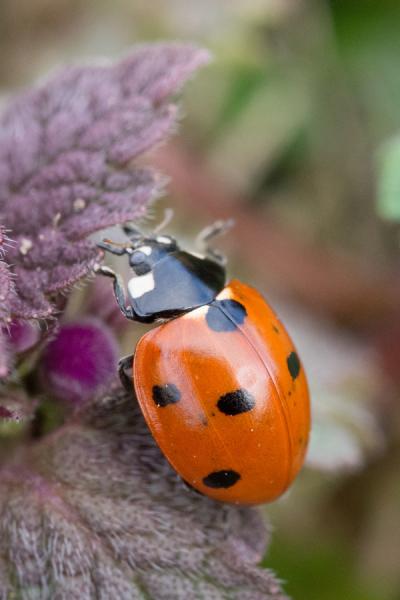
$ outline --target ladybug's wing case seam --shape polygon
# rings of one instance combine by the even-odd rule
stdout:
[[[216,436],[219,440],[219,444],[215,444],[215,445],[223,448],[225,453],[228,458],[229,464],[233,465],[235,462],[235,457],[233,453],[226,442],[223,435],[219,432],[219,428],[215,425],[212,419],[209,419],[208,422],[209,427],[213,430],[214,434],[213,439],[214,441]],[[185,343],[183,340],[183,345],[185,348]],[[190,358],[190,355],[187,356]],[[190,367],[190,364],[187,366]],[[184,341],[184,336],[183,339]]]
[[[292,438],[288,422],[287,413],[287,406],[285,401],[283,400],[280,386],[277,382],[264,356],[259,350],[249,334],[244,327],[234,319],[234,318],[223,306],[219,305],[218,309],[222,311],[226,317],[235,324],[246,339],[263,364],[274,386],[277,396],[279,399],[281,408],[281,412],[286,426],[288,446],[289,446],[290,464],[291,464],[293,455]],[[287,476],[287,485],[289,485],[289,480],[290,474],[288,471]]]

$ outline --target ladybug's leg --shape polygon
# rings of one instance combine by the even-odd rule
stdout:
[[[217,250],[216,250],[212,248],[205,248],[204,251],[205,255],[219,264],[223,267],[227,264],[227,259],[225,255]]]
[[[221,253],[210,246],[209,244],[212,239],[223,234],[231,228],[234,224],[233,218],[226,220],[219,220],[203,229],[198,235],[196,239],[197,244],[200,248],[207,256],[224,267],[226,263],[226,257]]]
[[[132,393],[133,391],[133,355],[129,355],[120,359],[118,366],[118,370],[120,379],[123,386],[127,392]]]
[[[118,306],[125,317],[131,320],[138,320],[134,311],[132,307],[126,305],[126,296],[123,283],[121,277],[115,273],[112,269],[106,266],[102,265],[97,268],[96,272],[113,279],[113,283],[114,293]]]

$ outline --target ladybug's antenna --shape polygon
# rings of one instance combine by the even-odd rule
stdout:
[[[173,217],[174,213],[173,209],[169,208],[166,208],[164,212],[164,217],[162,221],[154,228],[153,233],[157,234],[161,232],[171,221]]]
[[[216,237],[224,234],[232,228],[235,224],[234,219],[231,218],[226,220],[219,220],[204,228],[196,237],[196,244],[204,254],[218,263],[222,266],[225,266],[226,262],[226,257],[217,250],[210,246],[210,241]]]
[[[219,220],[206,227],[197,235],[196,239],[196,243],[201,246],[206,244],[214,238],[224,234],[232,228],[235,224],[234,219],[230,218],[225,220]]]

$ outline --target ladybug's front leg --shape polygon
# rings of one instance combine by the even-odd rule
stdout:
[[[118,306],[125,317],[131,320],[138,320],[136,315],[132,307],[126,305],[126,296],[123,283],[122,278],[117,274],[110,268],[106,266],[102,265],[97,268],[96,272],[113,279],[113,283],[114,293]]]
[[[106,266],[99,266],[96,272],[113,279],[114,293],[119,307],[122,313],[129,319],[136,320],[136,316],[132,307],[126,305],[126,299],[125,292],[122,280],[120,276],[116,274],[113,270]],[[118,365],[118,371],[121,382],[126,391],[131,394],[134,392],[133,383],[133,355],[129,355],[120,359]]]
[[[120,359],[118,365],[118,370],[120,379],[123,386],[127,392],[131,393],[134,391],[133,384],[133,355],[129,355]]]

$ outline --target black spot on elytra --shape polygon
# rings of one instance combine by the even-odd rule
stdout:
[[[244,389],[238,389],[221,396],[217,403],[217,407],[223,414],[233,416],[250,411],[255,407],[255,399],[249,392]]]
[[[299,374],[300,370],[300,362],[297,353],[293,351],[294,352],[291,352],[287,358],[287,363],[288,369],[293,380],[297,378]]]
[[[272,325],[272,328],[275,333],[279,334],[279,330],[277,326],[276,325]]]
[[[176,385],[170,383],[161,386],[157,385],[153,386],[152,393],[153,399],[156,405],[160,407],[165,407],[170,404],[175,404],[180,400],[181,396],[180,392]]]
[[[235,331],[238,325],[242,324],[247,314],[246,308],[238,301],[230,299],[224,299],[222,300],[216,300],[211,304],[209,306],[206,315],[206,321],[208,325],[213,331],[220,332],[228,332]]]
[[[216,471],[209,474],[203,478],[203,483],[208,487],[217,489],[222,488],[227,488],[231,487],[237,483],[241,478],[240,474],[233,470],[223,470],[219,471]]]

